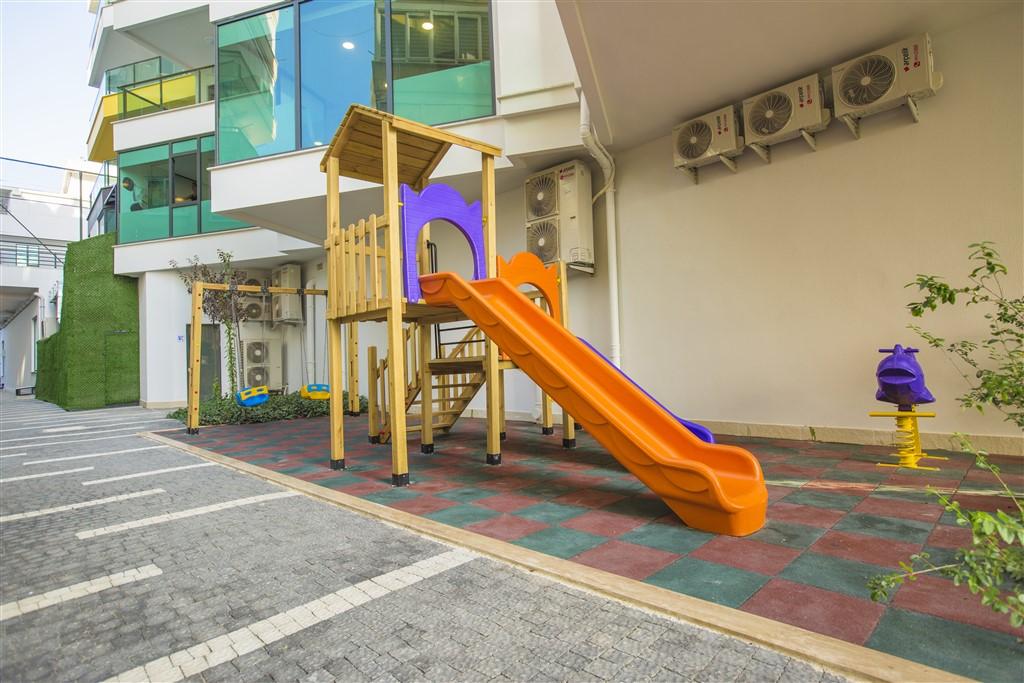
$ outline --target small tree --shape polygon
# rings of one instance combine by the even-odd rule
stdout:
[[[958,399],[963,406],[982,410],[989,405],[1003,413],[1006,420],[1024,429],[1024,298],[1012,298],[1006,294],[1001,280],[1008,272],[992,242],[971,243],[969,258],[975,265],[964,285],[956,287],[933,275],[919,275],[908,287],[916,286],[925,298],[907,305],[913,317],[920,317],[942,305],[956,305],[958,298],[967,307],[978,306],[988,324],[989,336],[980,342],[965,340],[947,341],[914,325],[910,326],[933,347],[945,351],[967,383],[969,389]],[[962,510],[960,504],[929,486],[928,491],[937,497],[946,510],[954,515],[959,526],[971,528],[972,545],[957,550],[954,562],[937,566],[931,562],[928,553],[919,553],[900,563],[903,572],[873,577],[869,582],[872,600],[884,601],[897,586],[922,574],[935,573],[951,578],[956,585],[966,585],[973,594],[980,594],[982,604],[1008,616],[1015,627],[1024,626],[1024,505],[1000,476],[1000,469],[989,462],[987,453],[975,449],[968,439],[958,434],[961,448],[975,457],[976,466],[993,474],[1013,508],[1010,514],[1000,510],[995,513]]]
[[[227,360],[230,390],[232,395],[238,391],[238,324],[246,319],[245,308],[237,290],[230,289],[226,291],[205,291],[203,299],[203,311],[213,323],[224,325],[227,342]],[[230,287],[243,284],[245,273],[234,270],[231,252],[218,250],[219,269],[212,268],[208,265],[201,263],[198,257],[194,256],[188,259],[188,268],[180,268],[175,260],[170,261],[171,267],[176,269],[187,290],[191,295],[195,282],[202,282],[226,284]]]

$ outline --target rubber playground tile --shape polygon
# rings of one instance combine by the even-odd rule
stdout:
[[[937,503],[919,503],[910,501],[880,498],[867,498],[854,508],[854,512],[901,518],[934,523],[943,514],[943,507]]]
[[[788,580],[818,587],[830,591],[843,593],[857,598],[870,599],[870,594],[867,586],[868,580],[877,575],[891,573],[889,568],[810,552],[805,552],[780,572],[779,576]]]
[[[453,501],[447,500],[428,495],[422,495],[412,498],[395,500],[389,503],[390,507],[414,514],[420,515],[424,515],[446,509],[458,505]]]
[[[492,491],[517,491],[532,485],[536,483],[531,480],[513,476],[510,477],[483,482],[476,485],[480,488]]]
[[[493,495],[493,491],[483,490],[477,488],[463,487],[440,492],[436,494],[438,497],[462,503],[469,503]]]
[[[685,554],[691,552],[712,539],[715,535],[686,527],[677,521],[673,523],[666,523],[657,521],[646,524],[620,536],[618,540],[650,547],[672,553]]]
[[[824,533],[823,529],[803,524],[797,524],[768,519],[762,529],[746,537],[753,540],[794,548],[807,548]]]
[[[770,504],[767,510],[768,519],[783,522],[807,525],[822,528],[829,528],[845,515],[842,511],[804,505],[800,505],[783,501],[774,504]]]
[[[966,527],[941,525],[937,525],[933,530],[927,539],[926,544],[934,547],[955,549],[965,547],[971,544],[973,536],[972,531]]]
[[[889,479],[891,475],[884,471],[867,470],[867,468],[861,469],[849,469],[842,466],[846,463],[840,463],[835,468],[826,472],[823,476],[830,480],[838,481],[859,482],[864,482],[878,484],[885,482]],[[856,463],[860,466],[864,463]]]
[[[521,489],[520,492],[524,495],[529,495],[544,498],[553,498],[570,492],[574,489],[570,486],[558,483],[555,481],[542,481],[535,482]]]
[[[628,516],[655,519],[668,515],[674,515],[670,508],[661,500],[654,496],[640,495],[634,495],[612,503],[602,508],[604,511],[611,512]]]
[[[544,502],[537,498],[511,493],[500,493],[476,499],[474,504],[505,513],[512,512]],[[488,490],[487,494],[494,494]]]
[[[897,608],[889,608],[883,615],[878,625],[866,644],[875,649],[982,681],[1005,683],[1020,683],[1024,649],[1014,636]]]
[[[786,501],[792,504],[800,504],[829,509],[849,511],[858,505],[863,497],[840,493],[809,489],[805,487],[786,497]]]
[[[419,478],[423,475],[418,475],[411,483],[411,487],[415,490],[421,493],[434,494],[455,489],[462,488],[461,483],[435,479],[425,479]]]
[[[933,476],[913,475],[906,474],[907,470],[897,470],[897,474],[890,475],[884,483],[894,486],[912,487],[918,490],[923,490],[925,486],[930,486],[940,489],[952,489],[957,487],[960,483],[960,479],[956,478],[934,476],[942,473],[929,473]]]
[[[874,497],[888,499],[904,500],[912,502],[924,503],[931,502],[936,500],[935,496],[926,490],[923,485],[919,487],[907,485],[899,485],[883,484],[870,495]]]
[[[1015,505],[1010,497],[999,495],[990,495],[964,494],[958,493],[953,496],[953,500],[960,503],[962,509],[992,512],[999,510],[1009,513],[1015,511]]]
[[[907,542],[923,544],[933,528],[933,523],[914,520],[892,518],[861,513],[849,513],[832,527],[837,530],[866,534]]]
[[[590,533],[612,537],[621,535],[645,523],[647,519],[618,514],[604,510],[591,510],[563,522],[560,526]]]
[[[367,479],[354,478],[353,483],[343,486],[339,486],[338,490],[351,495],[360,496],[364,496],[371,493],[389,490],[391,486],[382,482],[366,480]]]
[[[590,490],[584,490],[574,491],[554,498],[552,502],[569,505],[573,505],[591,508],[601,508],[621,500],[625,497],[621,494],[606,491]]]
[[[810,491],[821,491],[861,497],[867,496],[875,490],[877,484],[869,482],[859,482],[834,480],[826,478],[810,481],[801,490]]]
[[[981,604],[979,596],[973,595],[965,585],[957,586],[951,581],[931,576],[922,576],[913,581],[908,581],[899,588],[892,600],[892,605],[946,619],[1019,637],[1023,635],[1021,629],[1012,626],[1007,614],[1000,614]]]
[[[519,510],[516,514],[522,517],[551,524],[556,524],[589,511],[585,508],[558,504],[547,502],[535,505]]]
[[[691,552],[688,556],[694,558],[772,576],[777,574],[781,571],[800,554],[801,550],[742,538],[718,536]]]
[[[500,514],[496,512],[468,504],[459,504],[449,508],[426,514],[424,517],[446,524],[462,528],[471,524],[490,519]]]
[[[647,578],[646,582],[661,587],[731,607],[739,607],[767,582],[768,577],[760,574],[719,564],[707,562],[689,557],[683,557],[660,571]]]
[[[612,540],[570,558],[576,562],[632,579],[642,580],[680,558],[679,554],[668,552],[615,540]]]
[[[549,527],[545,523],[527,519],[513,515],[504,514],[487,520],[472,523],[463,528],[503,541],[513,541]]]
[[[392,489],[366,494],[362,497],[373,502],[387,505],[396,501],[419,497],[421,494],[413,490],[409,487],[392,487]]]
[[[566,559],[602,544],[608,542],[608,538],[559,527],[551,527],[528,535],[512,542],[516,545],[564,559]]]
[[[841,531],[831,530],[811,546],[809,550],[818,553],[855,561],[893,568],[898,568],[901,561],[907,561],[911,555],[921,550],[922,544],[903,542],[866,535]]]
[[[768,503],[770,505],[783,499],[798,489],[793,487],[770,485],[765,485],[768,493]]]
[[[741,606],[744,611],[858,644],[864,644],[874,630],[886,608],[881,604],[812,586],[774,577]]]

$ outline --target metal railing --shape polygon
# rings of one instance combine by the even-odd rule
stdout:
[[[118,110],[120,119],[125,119],[165,110],[212,101],[215,95],[214,67],[210,66],[188,70],[162,76],[118,87]]]
[[[66,251],[66,245],[48,245],[36,243],[0,241],[0,265],[7,266],[49,268],[59,269],[63,267]]]
[[[69,242],[87,238],[86,217],[89,206],[89,190],[98,176],[103,175],[103,170],[90,171],[4,157],[0,157],[0,234],[18,240],[29,241],[40,246],[41,251],[46,251],[42,246],[54,242]]]

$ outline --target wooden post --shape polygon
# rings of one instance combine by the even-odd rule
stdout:
[[[568,292],[567,269],[564,261],[558,261],[559,273],[558,279],[561,315],[561,323],[567,330],[569,327],[569,315]],[[576,448],[575,425],[575,420],[562,405],[563,421],[563,447],[568,448]]]
[[[505,392],[505,378],[504,369],[499,369],[499,418],[500,440],[504,441],[506,437]]]
[[[492,465],[501,464],[501,392],[499,370],[499,355],[497,345],[488,339],[485,348],[485,364],[487,433],[486,462]],[[494,157],[487,153],[481,153],[482,177],[481,202],[486,268],[486,277],[492,278],[497,276],[496,245],[496,220],[494,166]]]
[[[377,375],[378,367],[377,350],[377,346],[369,346],[368,351],[368,438],[371,444],[379,443],[380,439],[380,425],[378,416]]]
[[[546,393],[541,390],[541,414],[542,434],[546,435],[550,435],[554,433],[552,403],[551,397]]]
[[[199,421],[201,365],[201,349],[203,310],[203,283],[196,282],[193,286],[192,295],[192,311],[191,318],[188,379],[189,383],[187,424],[186,434],[197,434],[199,430]]]
[[[344,250],[332,247],[328,255],[329,301],[333,300],[334,306],[328,306],[328,363],[330,394],[330,469],[339,470],[345,468],[344,442],[344,407],[342,397],[343,371],[341,322],[337,318],[337,312],[340,307],[338,298],[341,294],[338,284],[342,279],[342,274],[337,271],[343,264]],[[327,215],[327,239],[334,246],[340,224],[340,195],[339,191],[340,163],[338,157],[331,157],[328,164],[326,197]]]
[[[399,222],[399,196],[397,134],[390,121],[385,119],[381,121],[383,150],[382,167],[385,216],[388,222],[388,249],[389,259],[387,268],[389,303],[387,318],[389,352],[388,369],[388,389],[390,405],[390,425],[392,456],[392,485],[405,486],[409,484],[406,419],[405,344],[402,321],[403,311],[403,296],[402,269],[399,261],[402,257],[402,235]]]
[[[428,454],[434,452],[433,435],[433,384],[430,366],[431,352],[431,338],[430,331],[432,327],[428,324],[419,324],[420,385],[421,409],[421,453]]]
[[[359,330],[357,321],[347,324],[347,369],[348,375],[347,379],[348,401],[347,414],[358,417],[361,413],[359,395],[359,377],[358,358]]]

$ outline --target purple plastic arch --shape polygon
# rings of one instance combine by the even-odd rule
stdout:
[[[473,260],[474,280],[484,279],[486,275],[481,205],[479,201],[467,205],[460,193],[452,187],[442,184],[432,184],[418,194],[405,183],[400,188],[400,214],[403,254],[402,262],[405,296],[409,302],[417,302],[422,298],[416,267],[417,244],[421,228],[431,220],[445,220],[456,226],[470,244]]]

